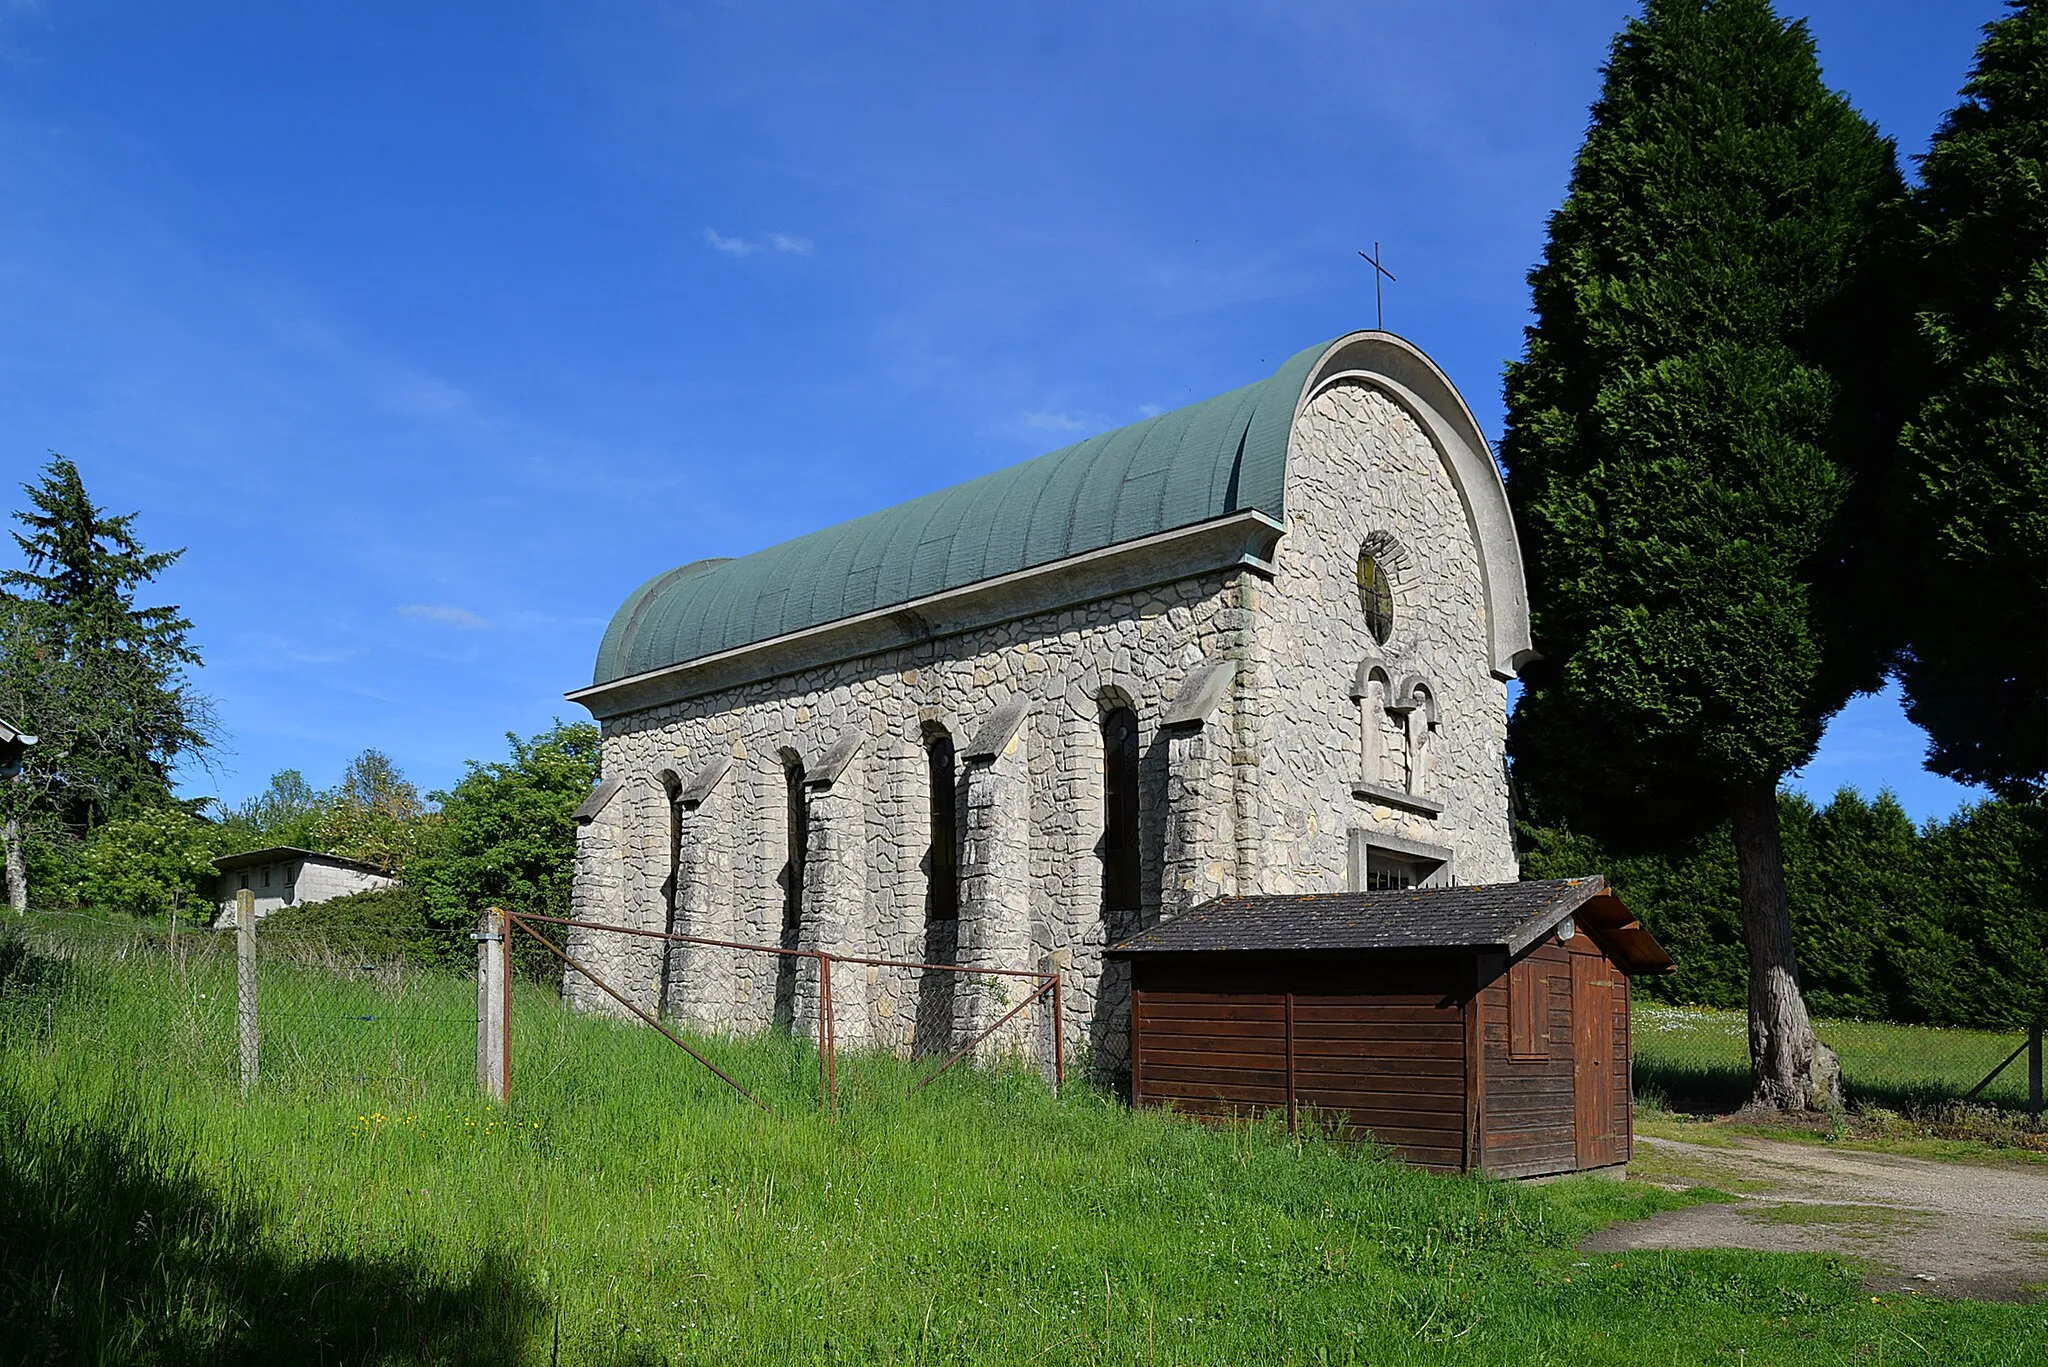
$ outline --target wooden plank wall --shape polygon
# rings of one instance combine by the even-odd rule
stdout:
[[[1574,996],[1570,962],[1572,955],[1602,956],[1588,936],[1579,935],[1568,946],[1549,939],[1523,956],[1536,965],[1546,993],[1545,1059],[1537,1061],[1510,1058],[1509,970],[1505,964],[1480,994],[1485,1033],[1484,1071],[1485,1109],[1484,1170],[1490,1175],[1524,1177],[1576,1171],[1581,1165],[1574,1088]],[[1632,1156],[1632,1085],[1628,979],[1610,964],[1604,974],[1617,984],[1610,997],[1613,1014],[1613,1047],[1608,1075],[1610,1116],[1617,1140],[1592,1157],[1593,1165],[1628,1162]]]
[[[1543,1013],[1545,1058],[1539,1062],[1510,1059],[1509,979],[1505,963],[1495,958],[1492,965],[1500,970],[1480,994],[1485,1034],[1485,1103],[1484,1169],[1489,1175],[1530,1176],[1572,1171],[1576,1169],[1572,1005],[1572,981],[1567,949],[1552,939],[1527,952],[1524,958],[1539,965],[1537,975],[1545,989],[1547,1008]]]
[[[1241,959],[1227,966],[1148,960],[1137,963],[1134,998],[1133,1101],[1205,1116],[1247,1116],[1292,1108],[1293,1116],[1388,1145],[1407,1162],[1452,1171],[1463,1167],[1465,1138],[1464,1019],[1457,982],[1470,982],[1470,958],[1461,956],[1386,956],[1339,967],[1328,963],[1262,964]]]
[[[1612,971],[1617,984],[1613,994],[1615,1020],[1613,1033],[1614,1045],[1614,1066],[1611,1072],[1616,1121],[1619,1132],[1619,1150],[1615,1157],[1617,1162],[1626,1163],[1633,1160],[1633,1129],[1631,983],[1629,978],[1617,968]]]

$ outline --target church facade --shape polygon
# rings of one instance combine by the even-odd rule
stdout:
[[[1303,351],[1256,384],[731,562],[698,561],[657,577],[625,600],[603,638],[592,685],[569,694],[602,722],[603,780],[579,814],[575,920],[912,963],[1061,972],[1070,1051],[1113,1073],[1128,1051],[1128,973],[1104,948],[1211,897],[1504,881],[1516,878],[1505,761],[1506,683],[1531,653],[1522,565],[1500,475],[1477,425],[1449,380],[1414,346],[1386,332],[1358,332]],[[811,960],[573,929],[569,951],[641,1007],[717,1030],[817,1029],[819,995]],[[832,1022],[840,1046],[926,1051],[963,1041],[1006,1009],[1002,980],[902,967],[844,965],[832,974]],[[618,1009],[573,973],[565,990],[579,1007]],[[1043,1013],[1026,1013],[1025,1037],[1014,1048],[1049,1048]]]

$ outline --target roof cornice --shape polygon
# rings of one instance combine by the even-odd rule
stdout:
[[[1271,577],[1273,551],[1284,529],[1278,521],[1257,510],[1248,511],[1114,545],[682,663],[566,693],[601,720],[808,669],[869,656],[1200,575],[1243,569]]]

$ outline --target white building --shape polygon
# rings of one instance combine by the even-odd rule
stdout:
[[[398,880],[374,865],[336,855],[290,847],[275,847],[217,858],[212,861],[218,872],[215,897],[219,907],[216,928],[236,927],[235,910],[240,889],[252,892],[257,921],[284,907],[322,902],[346,895],[394,885]]]
[[[1522,565],[1501,476],[1477,424],[1449,380],[1412,344],[1385,332],[1356,332],[1299,353],[1267,380],[734,561],[697,561],[657,576],[627,598],[604,635],[592,685],[569,695],[602,722],[603,781],[581,813],[573,914],[581,920],[848,955],[1066,973],[1067,1038],[1113,1070],[1127,1048],[1128,966],[1103,960],[1106,946],[1208,898],[1516,879],[1505,764],[1506,683],[1532,653]],[[806,965],[763,955],[575,932],[571,950],[644,1005],[713,1029],[814,1028],[817,1008]],[[979,1025],[979,1006],[913,970],[871,969],[833,979],[835,1032],[844,1045],[933,1049]],[[565,986],[579,1006],[614,1009],[573,973]]]

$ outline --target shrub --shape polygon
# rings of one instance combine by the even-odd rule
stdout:
[[[77,854],[74,877],[78,902],[104,910],[141,917],[165,916],[179,903],[190,900],[214,877],[206,827],[179,808],[147,808],[130,817],[113,820],[95,830]]]

